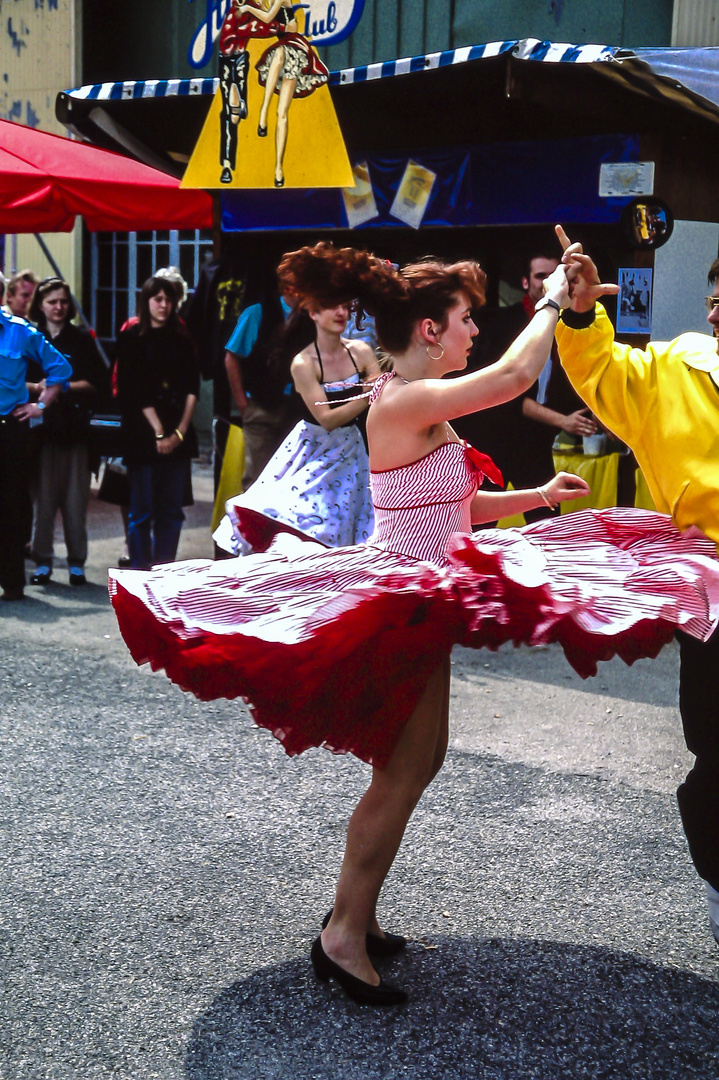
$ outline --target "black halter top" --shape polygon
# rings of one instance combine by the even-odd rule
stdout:
[[[327,398],[330,408],[335,408],[344,403],[349,399],[360,395],[365,392],[361,374],[347,345],[343,341],[342,343],[352,363],[355,373],[345,379],[326,383],[321,355],[316,340],[314,346],[317,359],[320,369],[320,382]],[[309,423],[317,425],[317,421],[308,408],[301,396],[297,395],[300,401],[300,418]],[[357,423],[357,419],[355,419],[342,426],[349,426]]]

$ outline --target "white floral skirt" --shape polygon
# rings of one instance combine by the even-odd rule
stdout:
[[[214,535],[217,545],[235,555],[265,549],[264,535],[269,543],[274,533],[269,523],[274,521],[330,547],[352,546],[367,541],[373,530],[374,516],[369,487],[369,467],[367,453],[359,430],[354,424],[328,431],[320,425],[300,421],[292,430],[247,492],[232,498],[226,504],[226,515]]]

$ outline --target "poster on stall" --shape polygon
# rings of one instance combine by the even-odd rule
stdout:
[[[409,159],[390,210],[391,214],[412,228],[419,229],[426,210],[437,177],[436,173]]]
[[[618,274],[618,282],[620,289],[617,308],[617,332],[627,334],[651,334],[652,269],[646,268],[620,268]]]
[[[291,0],[231,0],[219,34],[219,86],[182,181],[183,188],[312,188],[353,186],[353,174],[327,84],[330,75],[308,35],[308,28],[315,27],[310,4],[295,6]]]
[[[367,162],[361,162],[354,165],[353,172],[355,181],[354,186],[341,189],[348,221],[349,227],[354,228],[378,217],[379,213],[375,198]]]

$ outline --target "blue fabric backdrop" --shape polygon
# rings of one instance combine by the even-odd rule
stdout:
[[[561,140],[499,143],[442,150],[420,150],[393,155],[354,154],[354,161],[367,162],[379,215],[359,228],[402,227],[402,223],[389,212],[408,160],[412,159],[438,175],[421,225],[426,226],[465,226],[587,222],[615,223],[629,198],[600,198],[598,193],[601,162],[638,161],[639,142],[636,136],[609,135]],[[222,231],[318,228],[347,228],[348,223],[341,191],[334,189],[292,190],[277,191],[246,190],[225,192],[222,196]]]

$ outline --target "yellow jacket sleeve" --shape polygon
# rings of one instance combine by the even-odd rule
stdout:
[[[574,387],[602,423],[632,448],[658,510],[671,514],[680,530],[695,525],[715,540],[719,540],[719,360],[716,340],[707,334],[687,333],[669,342],[650,342],[645,351],[614,342],[612,325],[601,305],[597,305],[595,321],[583,329],[573,329],[560,321],[556,334],[561,361]]]
[[[614,329],[603,307],[597,303],[595,320],[588,328],[576,330],[559,321],[556,336],[561,362],[574,388],[599,419],[624,442],[634,445],[640,436],[648,415],[655,401],[657,392],[656,363],[661,357],[662,343],[653,343],[644,351],[614,341]]]

